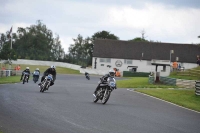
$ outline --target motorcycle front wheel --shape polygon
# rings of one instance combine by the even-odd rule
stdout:
[[[95,103],[99,100],[97,97],[94,97],[93,100],[94,104]]]
[[[106,93],[103,98],[101,102],[103,103],[101,104],[105,104],[108,100],[110,96],[110,93],[112,92],[108,91],[106,92],[104,93]]]
[[[41,87],[40,92],[44,92],[46,88],[46,84],[48,83],[44,82],[46,83],[42,83],[40,87],[40,89]]]
[[[23,85],[25,82],[26,77],[24,75],[23,81]]]

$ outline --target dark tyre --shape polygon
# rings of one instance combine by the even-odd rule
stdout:
[[[95,97],[94,95],[93,102],[96,103],[99,99],[100,91],[97,91],[95,95],[97,96]]]
[[[25,76],[23,79],[23,85],[25,82]]]
[[[93,100],[94,104],[95,103],[99,100],[97,97],[94,97]]]
[[[105,104],[108,100],[110,96],[110,91],[107,91],[106,95],[104,96],[102,100],[102,104]]]
[[[45,83],[43,86],[43,83],[41,83],[40,88],[40,92],[44,92],[45,88]]]

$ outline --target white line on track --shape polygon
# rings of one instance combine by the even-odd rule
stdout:
[[[183,107],[179,105],[175,104],[165,100],[163,100],[159,98],[152,96],[139,92],[135,91],[132,89],[126,89],[129,91],[138,93],[152,98],[165,102],[176,106],[184,109],[192,111],[198,113],[200,113],[200,112],[190,109],[189,109],[185,107]]]

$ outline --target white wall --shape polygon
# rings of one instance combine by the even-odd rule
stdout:
[[[103,63],[99,61],[100,59],[101,58],[97,58],[97,65],[96,63],[97,68],[95,69],[104,70],[108,70],[112,68],[115,68],[119,69],[121,71],[130,71],[128,70],[132,68],[126,68],[129,66],[138,66],[137,71],[138,72],[148,72],[155,71],[155,67],[156,68],[153,64],[152,66],[150,61],[143,60],[139,61],[141,60],[131,60],[133,61],[132,64],[126,64],[124,63],[124,59],[114,59],[112,57],[111,62],[112,63],[104,63],[103,61]],[[122,66],[121,67],[117,67],[115,64],[115,62],[118,60],[120,60],[122,62]],[[93,56],[92,68],[94,69],[94,64],[95,60]],[[158,71],[161,71],[163,68],[164,67],[158,66]],[[108,68],[107,65],[109,65],[112,67],[110,68]],[[101,64],[104,64],[104,66],[101,66]]]
[[[67,63],[59,62],[47,61],[33,60],[18,59],[16,61],[12,60],[12,63],[15,64],[20,64],[35,65],[40,65],[49,66],[53,65],[63,67],[70,68],[75,70],[79,70],[81,66]]]
[[[185,69],[190,69],[194,68],[198,66],[196,63],[179,63],[183,66],[181,67],[185,67]]]
[[[156,67],[155,65],[151,65],[151,61],[141,60],[132,60],[132,64],[126,64],[124,63],[124,59],[118,59],[111,58],[111,63],[100,62],[100,58],[97,58],[96,63],[97,61],[96,68],[98,70],[104,70],[108,71],[110,69],[115,68],[120,69],[118,70],[122,73],[124,71],[130,71],[128,70],[132,68],[126,68],[129,66],[138,66],[137,71],[138,72],[155,72]],[[163,70],[163,67],[162,66],[158,66],[157,71],[158,72],[160,72],[160,75],[163,76],[168,76],[170,73],[170,67],[168,66],[166,66],[166,70],[165,72],[161,71]],[[184,67],[186,68],[184,69],[189,69],[197,67],[197,64],[195,63],[181,63],[181,66]],[[115,64],[115,62],[118,60],[120,60],[122,62],[122,66],[121,67],[117,67]],[[95,63],[94,65],[95,61],[95,58],[97,57],[93,57],[92,65],[92,69],[94,69]],[[111,68],[107,67],[108,64],[109,66],[110,64]],[[104,66],[101,66],[101,64],[104,64]]]

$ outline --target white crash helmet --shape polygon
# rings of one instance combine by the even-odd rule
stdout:
[[[29,70],[29,67],[26,67],[27,70]]]
[[[57,68],[53,65],[50,67],[55,69]]]
[[[39,71],[39,68],[37,68],[35,69]]]
[[[109,70],[109,76],[114,77],[115,75],[115,71],[113,70]]]

